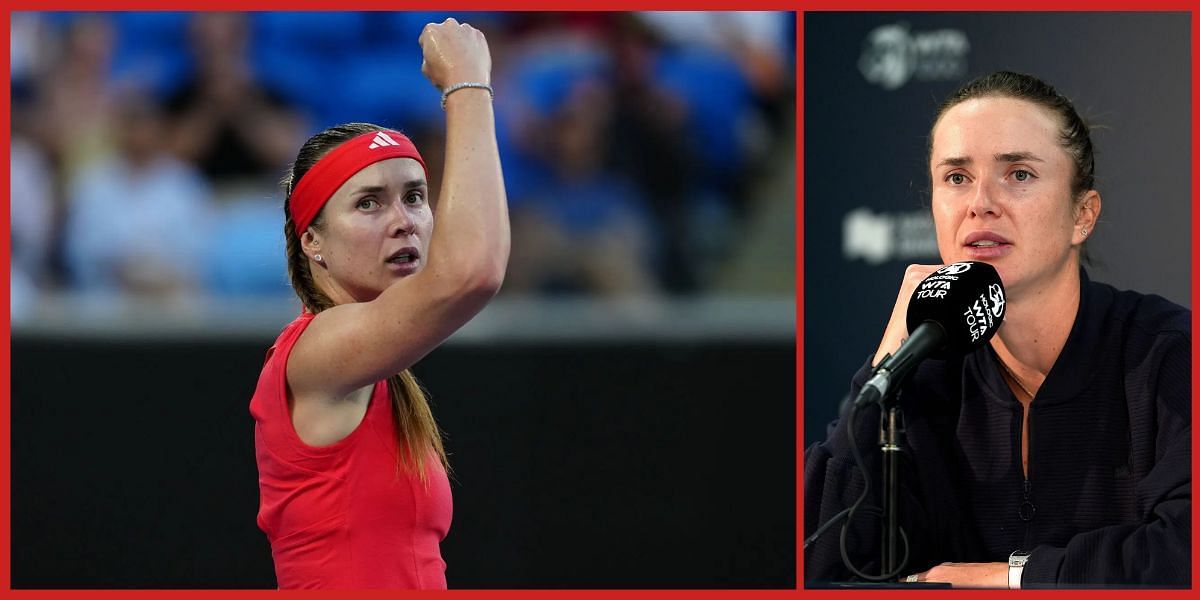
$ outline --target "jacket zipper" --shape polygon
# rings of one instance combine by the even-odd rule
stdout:
[[[1025,525],[1024,537],[1021,549],[1028,551],[1030,547],[1032,532],[1032,521],[1036,514],[1037,509],[1030,498],[1031,490],[1030,472],[1032,469],[1030,457],[1032,453],[1031,449],[1025,457],[1025,461],[1028,466],[1023,470],[1022,493],[1022,502],[1018,510],[1018,516]],[[1023,443],[1023,434],[1025,427],[1025,407],[1021,406],[1020,414],[1021,420],[1017,435],[1018,451],[1020,453]]]

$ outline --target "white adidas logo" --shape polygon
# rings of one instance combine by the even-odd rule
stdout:
[[[368,149],[375,149],[384,146],[396,146],[401,145],[387,134],[388,133],[380,132],[373,138],[373,143],[369,145]]]

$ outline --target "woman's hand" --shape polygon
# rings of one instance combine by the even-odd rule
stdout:
[[[945,265],[927,265],[911,264],[906,270],[897,299],[883,338],[872,362],[872,366],[877,366],[886,354],[893,353],[898,349],[902,341],[908,337],[907,318],[908,305],[912,295],[921,281]]]
[[[439,24],[431,23],[425,26],[419,38],[419,43],[423,52],[422,72],[440,91],[451,85],[467,82],[490,83],[491,59],[487,41],[481,32],[467,24],[458,22],[452,17]]]
[[[991,588],[1008,589],[1008,564],[1000,562],[992,563],[948,563],[938,565],[923,573],[917,574],[917,582],[932,582],[949,583],[955,588]]]

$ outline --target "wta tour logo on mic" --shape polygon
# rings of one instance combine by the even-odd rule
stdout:
[[[920,362],[928,358],[943,358],[949,355],[963,354],[981,346],[995,333],[1004,315],[1004,293],[999,275],[993,267],[985,263],[972,261],[950,264],[938,270],[920,282],[910,298],[906,322],[909,334],[894,354],[887,354],[876,368],[874,376],[867,381],[854,402],[855,407],[886,400],[890,392],[906,378]]]
[[[1005,311],[1005,295],[999,275],[991,265],[981,262],[970,261],[954,263],[940,268],[921,282],[911,297],[908,324],[911,331],[924,320],[934,320],[947,329],[949,348],[958,351],[967,351],[981,345],[992,337],[1002,321]]]

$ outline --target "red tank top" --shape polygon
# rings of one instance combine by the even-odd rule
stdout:
[[[348,589],[375,588],[446,588],[445,567],[438,545],[448,531],[453,510],[447,476],[433,452],[427,461],[428,484],[398,467],[396,430],[386,381],[376,382],[364,419],[348,437],[330,446],[315,447],[305,444],[294,430],[287,402],[285,368],[291,349],[315,315],[306,312],[288,325],[270,349],[249,409],[255,420],[255,446],[260,488],[259,527],[269,536],[279,588],[325,588]]]

